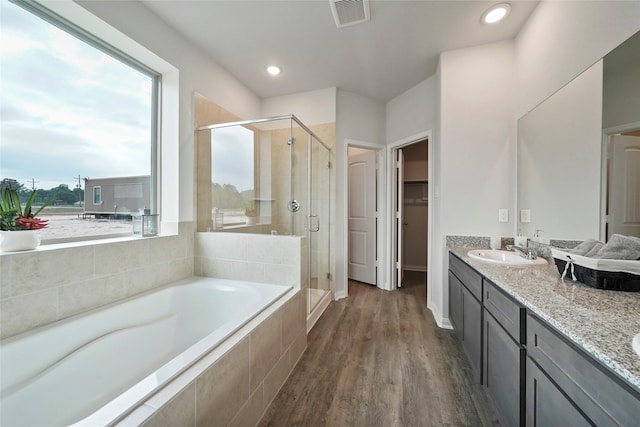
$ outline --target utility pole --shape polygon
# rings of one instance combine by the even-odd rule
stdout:
[[[30,181],[32,185],[32,191],[35,191],[35,184],[40,182],[38,181],[36,181],[33,177],[32,179],[27,182],[29,182]]]
[[[81,183],[82,179],[79,173],[77,177],[74,177],[74,180],[78,180],[77,181],[76,189],[78,189],[78,202],[81,202],[82,200]]]

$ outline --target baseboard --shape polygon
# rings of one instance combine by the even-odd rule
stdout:
[[[418,266],[408,265],[404,265],[403,268],[403,270],[410,271],[423,272],[427,272],[427,267],[425,266]]]
[[[430,303],[428,303],[427,307],[432,313],[436,322],[437,326],[444,329],[453,329],[453,326],[450,321],[449,318],[445,318],[441,316],[436,306]]]
[[[314,310],[307,317],[307,335],[309,332],[319,319],[330,303],[332,299],[331,296],[331,292],[326,292],[323,296]]]

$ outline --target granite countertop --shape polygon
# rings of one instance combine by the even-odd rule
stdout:
[[[454,247],[449,250],[513,297],[533,313],[553,326],[567,338],[576,344],[636,389],[640,390],[640,356],[633,351],[631,343],[634,335],[640,333],[640,293],[603,290],[592,288],[579,282],[575,282],[569,279],[561,280],[552,258],[547,265],[520,267],[491,264],[468,257],[466,252],[475,248],[465,247]]]

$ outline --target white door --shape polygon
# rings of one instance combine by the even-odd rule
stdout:
[[[353,280],[375,285],[377,276],[376,263],[376,151],[368,151],[367,152],[349,157],[348,177],[349,181],[348,208],[348,242],[349,246],[348,265],[348,277]]]
[[[640,137],[616,135],[611,138],[611,153],[609,166],[610,170],[609,181],[609,221],[607,238],[614,234],[620,234],[640,237]]]
[[[403,279],[403,266],[404,229],[404,155],[402,149],[397,149],[396,175],[397,195],[395,203],[396,207],[396,261],[396,284],[397,288],[402,287]]]

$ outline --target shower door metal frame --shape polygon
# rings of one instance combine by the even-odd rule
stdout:
[[[256,119],[207,125],[196,128],[196,132],[235,126],[245,126],[281,120],[290,120],[290,134],[288,142],[290,149],[290,204],[296,201],[294,198],[294,176],[293,172],[294,164],[294,153],[295,139],[293,135],[293,121],[308,134],[308,146],[307,201],[307,214],[305,220],[306,235],[311,241],[311,233],[319,231],[320,220],[318,219],[318,230],[312,232],[310,222],[313,217],[319,217],[311,212],[312,204],[312,189],[313,167],[312,163],[313,149],[313,139],[327,150],[329,160],[326,168],[331,169],[331,161],[330,161],[332,149],[326,144],[310,129],[293,114],[289,114]],[[331,187],[329,178],[327,201],[328,205],[327,210],[329,213],[326,218],[329,234],[327,237],[328,246],[327,250],[330,254],[331,240],[330,230],[331,230],[330,218],[331,204],[330,197]],[[293,215],[295,212],[290,209],[290,226],[289,235],[295,235],[295,224]],[[309,281],[311,278],[311,265],[312,259],[311,254],[312,246],[310,240],[308,244]],[[330,268],[331,261],[329,256],[327,268],[327,278],[331,279]]]

